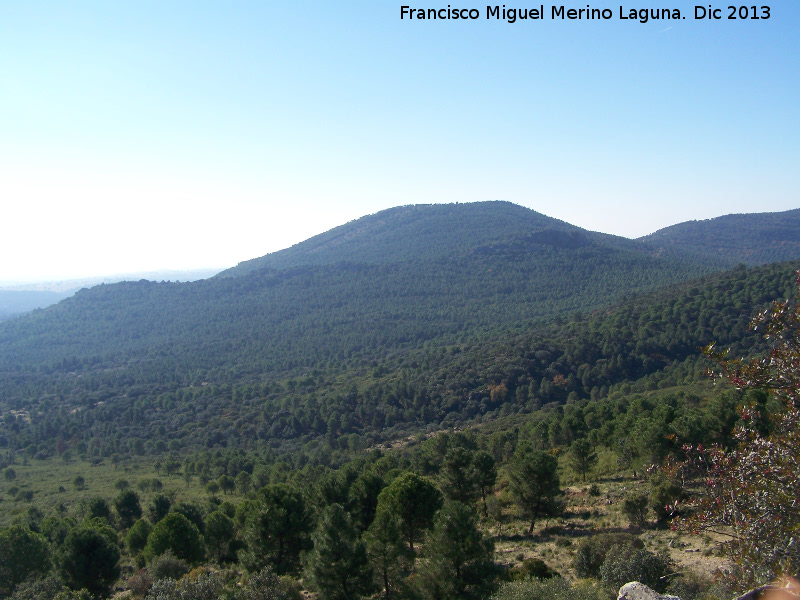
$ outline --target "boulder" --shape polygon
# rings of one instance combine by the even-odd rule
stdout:
[[[675,596],[659,594],[645,585],[639,582],[631,582],[624,585],[619,591],[618,600],[682,600]]]

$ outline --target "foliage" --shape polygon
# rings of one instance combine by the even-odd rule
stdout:
[[[32,575],[43,575],[50,569],[50,551],[46,540],[42,535],[20,526],[12,526],[5,529],[0,530],[0,598],[9,595],[17,585]]]
[[[536,558],[529,558],[522,561],[522,564],[515,567],[508,573],[510,580],[523,580],[533,578],[542,580],[560,576],[559,573],[550,568],[543,560]]]
[[[137,554],[143,550],[147,544],[147,540],[152,529],[152,527],[148,521],[144,519],[138,519],[131,527],[125,537],[125,544],[132,555]]]
[[[120,555],[119,548],[104,533],[93,527],[77,527],[70,532],[61,548],[59,558],[59,572],[68,586],[74,590],[85,588],[92,594],[98,596],[105,595],[119,576],[120,572],[119,563]]]
[[[388,598],[397,590],[403,588],[403,574],[410,566],[409,551],[404,543],[402,531],[402,522],[397,514],[385,504],[377,512],[371,524],[364,537],[367,544],[367,553],[380,586],[383,590],[384,597]]]
[[[11,600],[93,600],[87,589],[75,590],[71,590],[65,587],[64,582],[56,576],[51,575],[43,578],[28,580],[21,584],[15,589],[14,594],[10,596]]]
[[[436,516],[433,529],[426,540],[424,551],[425,561],[421,567],[420,584],[424,598],[437,600],[484,597],[491,588],[497,572],[493,559],[494,546],[492,541],[484,537],[477,527],[476,515],[472,509],[460,502],[450,501],[445,504]]]
[[[131,527],[142,515],[142,511],[138,494],[132,490],[128,489],[123,489],[114,501],[114,507],[117,513],[121,527],[124,529]]]
[[[642,541],[629,534],[623,533],[602,533],[583,539],[577,548],[573,564],[576,575],[581,578],[600,578],[600,570],[607,557],[622,548],[631,547],[635,549],[643,549]]]
[[[719,447],[685,446],[686,460],[669,466],[670,472],[685,476],[700,475],[705,482],[704,489],[689,502],[694,514],[677,524],[693,531],[724,528],[732,537],[726,548],[735,566],[727,573],[729,581],[738,589],[769,581],[780,575],[795,576],[800,570],[800,547],[797,542],[797,533],[800,528],[800,512],[787,508],[795,506],[800,494],[800,362],[800,272],[797,281],[798,290],[794,301],[775,302],[753,319],[752,328],[761,333],[768,348],[766,354],[749,360],[729,358],[727,352],[717,352],[712,345],[705,350],[720,365],[723,376],[742,389],[763,389],[774,395],[782,404],[781,410],[769,417],[767,432],[763,430],[762,408],[755,404],[745,405],[742,412],[743,423],[736,431],[737,447],[729,452]]]
[[[398,477],[379,494],[377,511],[387,510],[399,516],[404,537],[413,556],[414,550],[414,543],[419,537],[422,531],[429,528],[433,525],[433,519],[436,512],[442,504],[442,494],[434,484],[413,472],[409,471]]]
[[[307,559],[306,578],[320,595],[321,600],[348,600],[360,598],[372,591],[372,571],[368,561],[365,544],[358,539],[357,532],[342,505],[334,504],[327,507],[323,513],[320,523],[313,537],[314,546]]]
[[[648,495],[640,493],[633,493],[624,499],[622,509],[629,521],[631,527],[638,528],[644,527],[647,523]]]
[[[234,523],[229,517],[220,511],[214,511],[206,518],[206,525],[205,540],[210,552],[215,559],[220,562],[226,557],[230,543],[234,537]]]
[[[585,585],[571,585],[567,580],[558,577],[544,580],[532,579],[501,584],[496,593],[491,596],[491,600],[609,600],[608,595],[598,588]]]
[[[636,548],[633,544],[621,551],[617,549],[613,552],[607,553],[605,560],[599,570],[600,579],[616,589],[627,583],[633,581],[638,581],[659,592],[663,592],[667,584],[664,579],[673,569],[673,565],[667,554],[655,554],[643,548]]]
[[[523,444],[516,450],[509,473],[510,490],[512,497],[526,518],[530,521],[529,534],[532,533],[536,520],[543,517],[556,516],[560,511],[560,506],[556,500],[560,492],[560,484],[557,468],[557,459],[552,455]]]
[[[170,548],[152,559],[148,569],[148,574],[154,582],[162,579],[169,578],[177,581],[190,571],[189,564],[184,560],[177,557]]]
[[[246,521],[244,537],[247,544],[247,550],[243,552],[241,558],[250,571],[258,571],[270,564],[278,574],[296,573],[300,567],[300,553],[311,546],[309,535],[313,527],[312,516],[303,495],[287,484],[273,484],[259,490],[256,501],[248,509],[244,516]]]
[[[255,574],[248,580],[241,593],[236,596],[237,600],[302,600],[303,596],[295,583],[287,577],[278,577],[271,568],[266,568]]]
[[[205,554],[203,539],[197,527],[181,513],[173,512],[157,523],[149,534],[147,543],[144,549],[144,555],[150,560],[170,549],[179,558],[184,560],[191,564],[195,564],[201,561]]]
[[[598,457],[590,441],[584,437],[574,441],[571,447],[570,452],[571,466],[581,477],[585,483],[587,473],[598,463]]]
[[[195,577],[184,577],[178,581],[171,578],[165,578],[155,582],[146,596],[146,600],[219,600],[224,587],[224,583],[219,575],[214,573],[202,573]]]

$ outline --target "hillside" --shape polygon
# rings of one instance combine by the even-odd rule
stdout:
[[[263,266],[248,272],[189,283],[125,282],[86,289],[52,307],[0,324],[0,411],[23,410],[37,427],[2,433],[6,445],[51,444],[57,435],[99,437],[99,452],[121,451],[121,440],[136,439],[205,446],[261,443],[286,450],[320,436],[356,435],[362,441],[459,421],[604,395],[622,382],[694,379],[698,346],[711,342],[738,343],[747,338],[746,323],[756,308],[789,292],[794,264],[773,265],[759,270],[740,269],[695,280],[715,268],[695,258],[684,260],[654,251],[644,243],[585,231],[506,203],[400,208],[345,225],[325,242],[316,238],[286,251],[281,260],[332,262],[275,268]],[[346,240],[313,256],[334,239]],[[386,226],[395,217],[407,225]],[[493,224],[486,233],[479,224]]]
[[[349,263],[384,264],[425,260],[444,260],[491,252],[514,253],[536,252],[541,247],[578,248],[590,245],[629,250],[644,254],[653,254],[652,249],[640,243],[623,238],[589,231],[508,202],[490,201],[464,204],[404,206],[385,210],[345,224],[286,249],[244,262],[219,274],[220,277],[240,276],[262,269],[279,270],[297,266]]]
[[[756,265],[795,259],[800,257],[800,208],[783,212],[729,215],[707,220],[686,222],[662,229],[638,239],[661,250],[675,252],[684,252],[714,260],[719,260],[730,266],[737,264]]]
[[[19,371],[22,367],[66,371],[91,364],[128,368],[136,361],[137,378],[165,370],[183,383],[201,379],[234,381],[246,375],[279,377],[298,369],[357,358],[372,361],[394,351],[417,347],[430,340],[454,340],[508,327],[604,306],[631,292],[643,292],[713,270],[695,261],[653,256],[651,250],[638,242],[587,232],[506,203],[482,203],[475,205],[408,207],[386,212],[377,226],[374,215],[338,229],[347,240],[323,255],[330,264],[306,264],[278,269],[263,267],[237,277],[221,277],[190,283],[129,282],[86,289],[56,306],[0,326],[0,370]],[[286,251],[284,263],[297,262],[322,243],[311,240]],[[387,226],[395,214],[400,224]]]

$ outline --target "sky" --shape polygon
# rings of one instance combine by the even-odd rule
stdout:
[[[46,2],[11,0],[0,4],[0,282],[50,280],[165,269],[221,268],[286,247],[361,216],[399,205],[506,200],[592,230],[634,238],[678,222],[736,213],[786,210],[800,207],[800,2],[772,0],[769,19],[728,20],[727,4],[699,4],[721,9],[722,19],[694,19],[694,4],[680,0],[564,4],[565,8],[610,8],[611,20],[552,20],[552,4],[544,4],[545,19],[509,21],[486,18],[486,3],[450,1],[450,7],[478,9],[479,20],[400,20],[403,1],[224,1]],[[618,17],[640,7],[677,8],[686,19],[640,21]],[[508,1],[505,8],[535,8],[541,4]],[[447,8],[448,3],[428,1],[412,8]]]

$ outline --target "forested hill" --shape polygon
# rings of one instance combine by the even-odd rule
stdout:
[[[587,231],[565,222],[545,216],[530,209],[501,200],[466,204],[414,205],[393,208],[363,217],[311,238],[292,247],[241,263],[235,267],[222,272],[219,276],[239,276],[266,268],[278,270],[303,265],[321,265],[342,263],[383,264],[411,261],[465,257],[472,253],[501,252],[532,252],[539,246],[555,246],[565,248],[577,248],[592,244],[607,247],[627,249],[641,253],[654,253],[648,246],[628,239]]]
[[[639,239],[657,248],[669,251],[681,251],[714,260],[720,260],[731,266],[740,263],[754,265],[797,259],[800,255],[800,208],[783,212],[729,215],[707,220],[686,222],[662,229]]]
[[[353,234],[350,242],[329,253],[351,261],[254,270],[246,275],[179,284],[142,281],[100,286],[84,290],[56,306],[0,325],[0,373],[35,369],[72,371],[91,365],[129,369],[133,363],[143,378],[157,371],[184,382],[203,379],[232,381],[246,375],[278,377],[298,369],[357,358],[374,362],[390,352],[416,347],[427,341],[456,339],[607,305],[629,293],[645,291],[712,271],[707,264],[657,256],[641,243],[584,231],[507,203],[482,203],[475,205],[408,207],[386,213],[398,216],[399,223],[363,226],[372,233]]]
[[[250,377],[216,383],[199,380],[186,382],[178,372],[196,376],[189,363],[179,366],[157,356],[115,367],[105,364],[70,365],[73,371],[4,372],[0,379],[2,412],[14,409],[23,417],[0,420],[0,447],[21,448],[34,444],[46,454],[53,452],[54,439],[71,439],[92,446],[97,456],[141,450],[143,440],[152,448],[263,447],[293,456],[304,443],[312,460],[327,461],[337,446],[364,447],[383,438],[426,428],[449,427],[470,420],[535,409],[551,403],[564,404],[584,398],[601,398],[626,386],[639,391],[704,379],[699,347],[714,340],[739,352],[750,350],[755,340],[747,325],[753,314],[771,300],[790,296],[798,263],[782,263],[751,269],[743,268],[672,286],[656,293],[630,298],[619,305],[548,327],[508,329],[504,334],[448,344],[440,340],[402,352],[372,354],[373,359],[329,359],[290,378]]]

